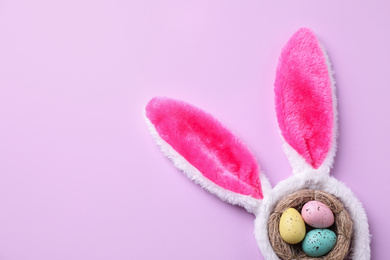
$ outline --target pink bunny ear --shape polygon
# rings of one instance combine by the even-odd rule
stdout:
[[[192,179],[211,192],[217,195],[222,199],[234,204],[244,206],[250,213],[258,200],[263,198],[259,176],[260,172],[255,158],[245,145],[225,127],[212,116],[197,108],[186,103],[166,98],[154,98],[146,106],[146,116],[150,122],[151,132],[165,154],[174,162],[175,166],[182,170]]]
[[[331,151],[335,144],[335,130],[336,126],[335,111],[335,107],[333,95],[333,85],[331,77],[330,68],[328,68],[327,58],[322,49],[315,35],[310,29],[302,28],[293,35],[282,51],[277,69],[275,85],[276,105],[277,116],[280,129],[285,140],[312,168],[317,169],[322,165],[329,154],[333,161],[334,151]]]

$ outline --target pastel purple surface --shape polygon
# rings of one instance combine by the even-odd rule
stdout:
[[[291,175],[291,170],[283,151],[275,113],[273,86],[280,49],[299,27],[311,27],[326,48],[335,71],[339,117],[338,149],[332,175],[347,184],[362,202],[367,212],[372,236],[372,259],[386,259],[390,212],[378,198],[389,198],[388,154],[390,125],[387,114],[390,110],[388,70],[390,66],[389,3],[385,1],[366,2],[346,1],[282,1],[274,2],[250,1],[126,1],[122,0],[18,1],[5,0],[0,3],[0,260],[171,259],[235,259],[263,260],[253,234],[253,217],[243,209],[226,204],[199,188],[173,167],[154,144],[143,119],[143,108],[153,96],[168,96],[195,104],[216,117],[250,147],[273,185]]]

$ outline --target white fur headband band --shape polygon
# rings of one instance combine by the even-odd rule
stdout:
[[[265,259],[279,259],[269,241],[267,223],[271,211],[279,201],[288,195],[300,190],[307,189],[320,190],[332,194],[342,202],[352,218],[353,230],[351,257],[357,260],[370,259],[370,236],[366,214],[360,202],[346,185],[329,175],[336,151],[337,117],[335,90],[330,64],[325,53],[311,29],[302,28],[294,34],[283,49],[280,58],[275,80],[276,112],[279,125],[284,141],[284,149],[293,170],[293,176],[279,183],[273,189],[261,170],[254,156],[244,144],[222,124],[209,114],[193,106],[183,102],[161,97],[152,99],[145,108],[146,119],[153,137],[165,155],[172,160],[175,166],[181,170],[191,179],[213,194],[232,204],[242,206],[249,212],[255,214],[255,235],[259,247]]]

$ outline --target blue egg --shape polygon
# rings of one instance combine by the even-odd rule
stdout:
[[[302,243],[302,248],[305,253],[310,256],[315,257],[326,255],[334,246],[336,244],[337,238],[336,234],[332,231],[328,229],[314,229],[307,233]]]

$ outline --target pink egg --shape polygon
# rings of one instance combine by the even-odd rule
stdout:
[[[313,227],[318,228],[326,228],[331,226],[334,222],[334,215],[330,208],[324,204],[318,201],[308,201],[303,207],[301,213],[302,217],[307,224]]]

